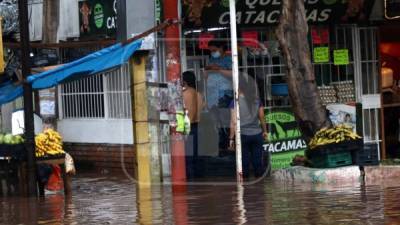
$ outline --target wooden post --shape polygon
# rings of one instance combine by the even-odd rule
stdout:
[[[316,132],[322,128],[333,126],[326,114],[326,110],[321,101],[318,91],[311,59],[310,50],[307,37],[308,31],[308,26],[305,14],[304,0],[282,0],[282,12],[279,24],[276,33],[279,42],[287,65],[287,80],[290,98],[295,116],[299,124],[300,129],[306,142],[309,142]]]
[[[57,43],[58,34],[59,18],[59,14],[60,0],[44,0],[43,3],[43,20],[42,25],[43,23],[42,32],[42,43]]]
[[[149,132],[148,109],[146,79],[146,74],[145,69],[147,54],[139,54],[134,55],[130,61],[132,72],[131,71],[133,85],[132,86],[132,112],[134,139],[136,151],[135,174],[135,179],[137,180],[139,187],[147,186],[151,186],[151,153]]]

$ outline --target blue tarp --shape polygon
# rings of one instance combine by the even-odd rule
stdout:
[[[142,40],[138,40],[126,45],[119,43],[86,56],[82,58],[54,69],[39,74],[33,75],[28,78],[28,82],[32,83],[33,89],[44,89],[56,86],[56,85],[70,81],[83,78],[92,75],[114,68],[126,62],[130,58],[133,53],[141,47]]]
[[[1,84],[0,87],[0,105],[10,102],[23,95],[23,90],[22,85],[16,86],[10,82],[6,82],[8,83]]]
[[[119,66],[126,62],[131,56],[131,55],[141,47],[142,41],[141,39],[126,45],[119,43],[86,56],[77,60],[48,71],[30,76],[28,78],[28,82],[30,82],[35,90],[53,87],[59,84],[74,80],[79,79],[102,72],[106,71]],[[0,85],[0,105],[14,100],[23,95],[23,90],[22,86],[15,86],[11,83]]]

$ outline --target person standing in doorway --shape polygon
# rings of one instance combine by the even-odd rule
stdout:
[[[229,104],[233,99],[232,76],[232,61],[231,56],[225,53],[225,43],[220,40],[211,40],[208,45],[210,53],[209,65],[204,69],[206,69],[205,73],[207,81],[207,106],[213,117],[214,122],[219,134],[219,149],[220,153],[228,149],[228,142],[230,119],[229,121],[230,115]]]
[[[250,160],[254,170],[255,177],[260,177],[264,174],[263,151],[263,144],[267,137],[267,132],[264,113],[264,107],[262,106],[254,80],[246,81],[242,75],[239,79],[239,94],[240,116],[241,139],[242,147],[242,158],[243,174],[244,178],[248,178],[250,174]],[[231,115],[231,119],[230,140],[229,149],[234,150],[235,148],[235,142],[234,142],[236,126],[236,113],[234,109],[234,103],[233,100],[230,106],[232,110]]]
[[[183,90],[183,99],[185,110],[187,110],[191,125],[189,135],[186,139],[185,147],[186,151],[186,170],[187,178],[190,179],[196,177],[201,176],[201,171],[199,171],[198,158],[198,124],[200,121],[200,114],[203,107],[203,98],[201,94],[197,91],[196,78],[194,73],[190,71],[185,71],[182,76],[183,84],[182,82]]]

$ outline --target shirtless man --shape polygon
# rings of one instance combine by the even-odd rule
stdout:
[[[203,107],[203,100],[202,96],[196,89],[196,78],[194,73],[190,71],[183,72],[183,83],[182,81],[183,89],[183,99],[185,110],[187,110],[191,125],[190,133],[187,139],[185,144],[186,154],[186,166],[187,178],[190,179],[198,175],[201,172],[196,169],[198,161],[198,124],[200,121],[200,114]]]

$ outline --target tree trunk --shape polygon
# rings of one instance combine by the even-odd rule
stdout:
[[[58,42],[58,30],[60,18],[60,0],[43,0],[43,11],[42,34],[42,43],[47,44],[53,44]],[[43,121],[44,127],[52,128],[57,130],[57,121],[56,116],[51,116],[43,117]],[[40,111],[40,102],[39,91],[35,91],[35,104],[36,108],[35,110],[39,115]],[[52,93],[51,100],[52,101],[56,102],[56,94],[57,88],[50,88],[50,93]]]
[[[325,109],[320,98],[314,74],[313,66],[311,62],[310,50],[307,36],[308,30],[308,26],[305,15],[304,0],[283,0],[282,9],[282,13],[276,33],[283,54],[287,65],[287,82],[292,106],[301,131],[305,140],[309,142],[316,132],[322,128],[333,126],[327,115],[326,107]]]
[[[44,0],[43,3],[43,17],[42,38],[42,43],[57,43],[57,37],[59,22],[59,13],[60,1],[58,0]]]

